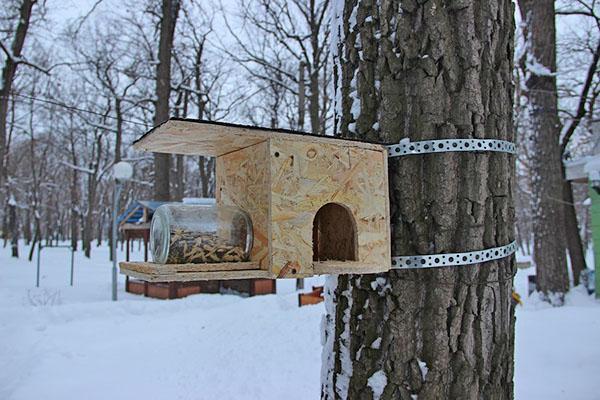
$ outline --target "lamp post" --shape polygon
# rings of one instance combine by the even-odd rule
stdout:
[[[113,166],[113,176],[115,180],[115,185],[113,193],[112,237],[111,253],[113,265],[112,268],[112,300],[117,301],[117,254],[116,250],[117,240],[117,216],[119,204],[119,199],[122,189],[122,183],[132,178],[133,174],[133,168],[128,162],[120,161]]]

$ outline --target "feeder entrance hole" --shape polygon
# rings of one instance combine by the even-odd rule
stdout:
[[[357,233],[356,224],[353,216],[349,209],[344,206],[334,203],[327,203],[319,209],[315,216],[313,223],[313,261],[326,261],[330,260],[345,261],[357,261]]]

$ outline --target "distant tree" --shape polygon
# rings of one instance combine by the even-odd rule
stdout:
[[[565,250],[566,246],[564,205],[559,202],[563,197],[562,161],[560,143],[561,126],[558,113],[558,98],[556,76],[557,67],[556,58],[556,37],[554,1],[548,0],[520,0],[518,4],[525,24],[524,32],[526,57],[524,63],[526,92],[531,133],[529,137],[531,153],[533,211],[534,259],[536,267],[537,287],[553,304],[560,305],[564,302],[564,294],[569,290],[569,286]]]
[[[155,106],[154,125],[157,126],[169,119],[169,103],[171,91],[171,62],[175,28],[180,8],[180,0],[162,0],[162,4],[159,15],[160,21],[160,28],[156,77]],[[168,154],[154,153],[154,196],[155,200],[159,200],[166,201],[170,200],[170,182],[171,156]]]
[[[584,30],[583,38],[565,38],[565,45],[567,51],[563,55],[565,59],[573,59],[573,53],[584,53],[587,57],[587,64],[578,64],[578,77],[573,95],[567,91],[566,95],[575,99],[573,111],[569,112],[563,109],[566,116],[562,131],[560,143],[560,150],[562,159],[567,160],[571,154],[569,144],[583,121],[592,116],[596,100],[600,93],[599,86],[598,65],[600,57],[600,14],[595,0],[579,0],[567,2],[556,2],[556,15],[561,18],[576,16],[592,22],[589,30]],[[575,285],[580,284],[580,275],[586,268],[584,249],[578,223],[574,192],[572,182],[566,179],[566,170],[563,162],[561,171],[563,182],[563,203],[565,211],[565,231],[571,266],[573,273],[573,280]]]
[[[327,22],[327,15],[329,8],[329,0],[294,0],[290,1],[274,0],[240,0],[238,17],[241,24],[235,26],[226,19],[228,29],[238,46],[232,49],[224,45],[224,50],[243,67],[253,81],[261,90],[256,93],[263,99],[257,102],[268,118],[270,127],[285,127],[303,129],[305,124],[299,125],[298,105],[299,99],[305,95],[299,93],[300,88],[308,88],[307,103],[311,133],[324,134],[330,110],[330,100],[327,93],[331,80],[331,72],[326,68],[329,55],[329,26]],[[301,64],[307,73],[307,82],[300,83],[298,69]],[[257,115],[248,115],[256,120]],[[282,116],[290,122],[284,123]]]
[[[7,122],[9,111],[10,98],[18,67],[22,64],[28,65],[38,68],[35,64],[29,63],[22,53],[32,17],[32,11],[38,0],[22,0],[19,5],[13,1],[9,2],[3,6],[7,15],[2,15],[9,21],[9,28],[4,32],[4,36],[8,36],[10,43],[4,41],[4,37],[0,41],[2,68],[2,73],[0,85],[0,203],[4,206],[6,193],[5,184],[7,179],[6,166]],[[11,215],[16,219],[16,211],[12,209],[14,201],[8,206],[11,210]],[[16,221],[11,225],[16,226]],[[12,26],[16,26],[13,32]]]

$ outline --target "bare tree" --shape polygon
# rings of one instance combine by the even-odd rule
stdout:
[[[577,0],[566,4],[556,10],[557,16],[577,16],[584,17],[593,21],[592,30],[585,38],[583,43],[568,43],[569,54],[564,57],[573,57],[572,53],[578,47],[583,49],[590,56],[589,63],[582,82],[577,83],[581,90],[576,97],[576,105],[573,113],[568,113],[566,122],[563,126],[562,138],[560,142],[560,148],[562,159],[568,158],[570,154],[569,144],[583,120],[589,115],[600,92],[597,88],[599,83],[598,74],[598,62],[600,58],[600,16],[594,1]],[[580,284],[580,275],[586,268],[584,249],[579,229],[572,182],[566,179],[566,170],[563,162],[561,171],[563,180],[563,201],[565,212],[565,231],[573,276],[574,285]]]
[[[565,250],[564,207],[559,201],[563,196],[562,162],[559,142],[561,129],[558,113],[558,100],[556,78],[556,39],[554,1],[520,0],[519,5],[520,11],[526,25],[524,35],[526,39],[526,95],[529,101],[528,114],[531,126],[532,170],[533,207],[534,259],[537,269],[537,288],[554,304],[559,305],[563,303],[565,294],[569,287]]]
[[[166,121],[169,117],[169,102],[171,90],[171,62],[175,28],[180,6],[180,0],[162,0],[162,4],[160,14],[160,29],[158,53],[158,62],[156,72],[155,113],[154,118],[154,125],[157,126]],[[171,158],[169,154],[163,154],[155,153],[154,158],[154,199],[166,201],[170,199],[170,190],[169,177],[171,166]]]
[[[22,53],[29,28],[32,15],[32,9],[38,0],[23,0],[18,8],[17,26],[10,45],[0,41],[0,48],[4,57],[0,87],[0,204],[4,204],[4,185],[7,179],[5,165],[6,150],[7,120],[9,109],[9,101],[18,66],[24,64],[36,66],[30,63],[23,57]]]
[[[308,109],[312,133],[323,133],[329,109],[329,101],[320,101],[326,98],[331,75],[330,71],[325,68],[329,54],[329,28],[326,18],[328,12],[329,0],[316,1],[312,0],[275,1],[263,0],[241,0],[238,9],[242,10],[237,17],[243,22],[241,30],[233,28],[226,17],[227,28],[237,44],[236,50],[223,47],[233,59],[240,64],[259,86],[267,89],[269,94],[266,113],[271,117],[269,126],[278,127],[283,125],[279,118],[284,112],[283,107],[293,115],[288,127],[295,128],[299,126],[297,111],[300,86],[304,87],[305,82],[299,83],[298,64],[303,63],[308,75]],[[265,98],[265,93],[260,91],[261,98]]]

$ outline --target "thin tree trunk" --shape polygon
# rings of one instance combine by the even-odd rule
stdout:
[[[564,295],[569,289],[569,284],[565,250],[566,246],[564,227],[564,207],[561,200],[564,194],[560,140],[561,125],[558,117],[556,75],[556,38],[554,0],[520,0],[519,5],[521,14],[526,23],[525,33],[528,53],[526,67],[527,76],[526,83],[531,125],[532,171],[533,175],[532,184],[534,203],[533,207],[534,259],[537,277],[536,286],[554,304],[559,305],[563,303]]]
[[[123,125],[123,119],[121,105],[121,99],[116,97],[115,102],[115,107],[117,128],[116,130],[115,149],[114,162],[116,163],[120,162],[122,157],[121,152],[122,145]]]
[[[87,200],[88,198],[87,208],[85,216],[84,225],[82,236],[82,247],[84,251],[84,255],[89,259],[91,256],[91,245],[93,238],[93,229],[96,223],[94,216],[96,207],[97,187],[98,189],[97,173],[98,167],[102,153],[102,141],[100,136],[96,140],[96,149],[97,147],[96,156],[98,158],[94,161],[92,170],[95,172],[88,175],[88,187]]]
[[[586,265],[584,251],[581,239],[574,202],[573,191],[571,181],[567,180],[564,164],[561,164],[561,171],[563,179],[563,197],[565,217],[565,233],[567,244],[573,275],[573,282],[575,286],[579,285],[582,272],[586,269]]]
[[[25,241],[25,245],[30,245],[32,239],[31,222],[31,213],[29,209],[25,209],[25,222],[23,225],[23,234]]]
[[[298,80],[299,84],[298,97],[298,130],[302,132],[304,128],[305,116],[305,87],[304,76],[305,64],[302,60],[299,64],[299,75]],[[304,278],[300,278],[296,280],[296,290],[300,290],[304,289]]]
[[[171,86],[171,60],[175,26],[180,6],[179,0],[163,0],[162,5],[158,59],[156,82],[156,106],[154,118],[154,125],[156,126],[166,121],[169,117],[169,102]],[[171,158],[170,154],[154,153],[154,196],[155,200],[164,201],[170,200],[170,180]]]
[[[461,267],[395,271],[377,275],[343,275],[329,278],[326,289],[327,305],[322,394],[323,399],[471,399],[511,399],[513,394],[514,311],[511,301],[512,277],[515,271],[514,256],[495,261]],[[343,12],[338,60],[343,60],[335,90],[341,90],[341,115],[339,130],[342,135],[396,143],[402,138],[417,140],[456,138],[482,138],[514,140],[512,113],[513,88],[512,84],[514,24],[511,0],[465,1],[449,3],[436,0],[421,2],[393,0],[379,3],[347,0]],[[503,153],[440,153],[389,159],[393,255],[450,253],[484,249],[509,244],[514,238],[514,212],[513,199],[514,157]],[[360,116],[353,107],[354,101],[360,101]],[[351,15],[356,15],[356,26],[350,26]]]
[[[177,154],[176,157],[176,167],[175,174],[176,172],[175,181],[175,192],[172,200],[178,201],[182,201],[184,197],[184,185],[185,167],[185,163],[184,156]]]
[[[99,247],[102,245],[103,235],[104,224],[106,212],[106,210],[103,211],[105,212],[100,213],[100,220],[98,224],[97,235],[97,239],[96,246]]]
[[[310,83],[309,81],[310,88],[309,107],[311,127],[311,133],[316,134],[321,134],[320,130],[319,107],[320,94],[319,87],[319,76],[318,71],[313,70],[310,74]]]
[[[95,175],[88,175],[88,204],[86,212],[83,232],[82,237],[82,246],[84,251],[84,255],[88,258],[92,257],[91,256],[91,250],[92,234],[95,223],[94,216],[96,196],[96,184]]]
[[[319,32],[315,5],[315,1],[311,0],[309,3],[311,35],[312,62],[309,68],[310,84],[309,113],[310,111],[311,131],[314,134],[324,134],[320,130],[321,125],[319,111],[320,106],[319,102],[320,98],[319,71],[318,62],[319,64]]]
[[[79,206],[80,202],[79,195],[79,179],[77,170],[74,167],[71,171],[70,199],[71,203],[70,212],[70,224],[71,246],[73,251],[78,250],[79,230]],[[77,165],[77,151],[75,146],[75,142],[72,115],[71,113],[70,118],[70,125],[69,129],[70,137],[70,141],[71,161],[73,165]]]
[[[38,217],[36,213],[35,216],[34,221],[35,227],[35,231],[32,243],[31,244],[29,253],[28,257],[28,261],[32,261],[34,253],[36,246],[42,239],[40,224],[39,218]]]
[[[299,63],[299,76],[298,80],[299,84],[298,97],[298,131],[304,131],[305,115],[305,79],[304,74],[306,66],[303,61]]]
[[[8,228],[10,232],[11,240],[11,253],[12,257],[19,258],[18,245],[19,231],[18,227],[17,212],[17,208],[15,199],[11,197],[8,203],[9,217]]]

